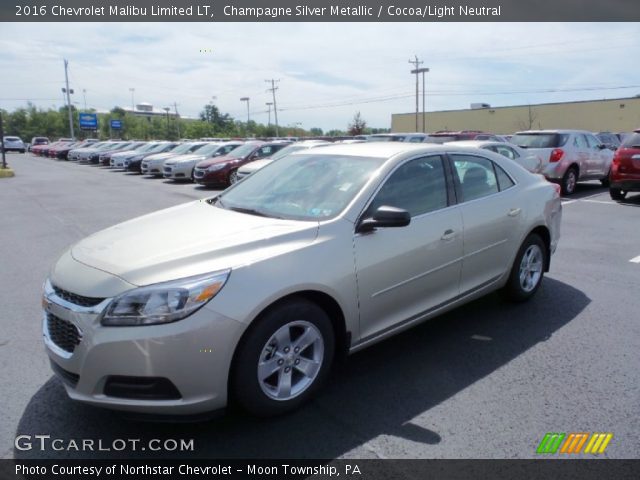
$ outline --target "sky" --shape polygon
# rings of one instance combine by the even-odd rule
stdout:
[[[358,111],[370,127],[390,128],[392,113],[415,112],[415,76],[410,73],[415,55],[431,70],[426,75],[426,111],[466,109],[474,102],[489,103],[492,107],[634,96],[640,94],[640,68],[635,60],[640,47],[640,29],[633,23],[188,23],[0,23],[0,108],[12,111],[31,102],[44,109],[61,106],[64,81],[63,58],[68,59],[70,87],[75,91],[72,100],[80,110],[86,106],[104,112],[117,105],[130,107],[133,99],[135,103],[147,102],[159,109],[176,103],[179,114],[196,118],[205,104],[212,102],[238,120],[247,120],[247,105],[239,100],[249,96],[250,119],[267,124],[267,105],[272,99],[266,79],[278,79],[276,95],[279,125],[344,130]]]

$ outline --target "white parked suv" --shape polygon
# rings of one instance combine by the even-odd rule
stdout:
[[[574,193],[578,181],[589,180],[600,180],[603,185],[607,185],[613,154],[602,142],[590,132],[581,130],[530,130],[516,133],[510,141],[514,144],[541,157],[543,161],[543,167],[541,172],[548,180],[560,184],[563,195],[570,195]]]

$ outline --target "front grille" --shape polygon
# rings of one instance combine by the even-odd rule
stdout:
[[[105,298],[98,298],[81,296],[70,292],[60,288],[53,285],[53,289],[57,296],[69,302],[79,306],[86,307],[91,307],[97,305],[102,302]]]
[[[64,381],[73,387],[76,387],[79,380],[79,375],[68,371],[64,369],[58,365],[54,362],[50,360],[51,366],[53,371]]]
[[[49,337],[53,343],[61,349],[69,353],[73,353],[76,347],[80,342],[82,338],[82,335],[78,328],[70,322],[62,319],[48,312],[47,317],[47,326]]]
[[[121,376],[109,376],[105,383],[104,394],[112,397],[145,400],[174,400],[182,398],[182,397],[176,386],[168,379],[163,377],[143,377]]]

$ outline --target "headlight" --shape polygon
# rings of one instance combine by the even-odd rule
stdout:
[[[213,298],[222,289],[232,270],[226,270],[209,274],[196,276],[173,281],[160,283],[131,290],[114,298],[106,309],[101,321],[103,326],[132,326],[168,323],[185,318],[196,311]]]
[[[216,164],[209,166],[207,169],[208,172],[212,172],[217,171],[222,169],[227,165],[225,164]]]

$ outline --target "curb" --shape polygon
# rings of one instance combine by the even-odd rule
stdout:
[[[9,168],[3,169],[4,168],[0,168],[0,178],[7,178],[14,177],[15,174],[13,170]]]

